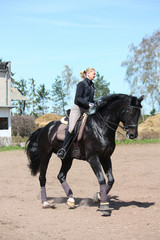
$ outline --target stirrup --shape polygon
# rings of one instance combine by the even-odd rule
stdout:
[[[59,149],[57,153],[57,157],[59,157],[62,161],[65,157],[67,152],[66,151],[64,148],[60,148],[62,149]]]

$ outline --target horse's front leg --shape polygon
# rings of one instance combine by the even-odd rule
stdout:
[[[57,177],[61,184],[64,190],[67,197],[68,197],[67,204],[70,208],[74,208],[75,206],[75,201],[73,197],[73,193],[66,180],[67,174],[70,169],[72,165],[73,159],[71,158],[64,158],[66,159],[62,160],[62,165],[59,173]]]
[[[106,175],[108,179],[108,181],[106,185],[106,193],[108,194],[112,187],[114,183],[114,179],[112,171],[112,164],[111,159],[109,156],[106,160],[106,158],[101,159],[101,164]]]
[[[97,157],[99,156],[93,156],[95,157],[90,157],[88,161],[90,164],[98,180],[100,187],[100,206],[99,210],[102,211],[103,214],[107,215],[111,214],[109,212],[109,205],[107,201],[107,196],[106,189],[107,187],[105,178],[103,174],[99,158]]]

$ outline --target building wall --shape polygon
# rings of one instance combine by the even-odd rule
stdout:
[[[12,111],[8,108],[0,108],[0,118],[4,117],[2,118],[8,118],[8,129],[0,129],[0,137],[11,137],[11,118],[10,111]]]
[[[0,71],[0,106],[12,105],[11,104],[11,80],[9,76],[8,72],[6,72]]]
[[[8,129],[0,129],[0,147],[6,146],[10,146],[12,144],[11,129],[11,117],[10,110],[11,112],[10,108],[7,108],[3,107],[5,108],[0,108],[0,118],[8,118]]]
[[[0,121],[1,124],[0,129],[0,146],[5,146],[10,145],[12,140],[11,133],[11,112],[10,114],[11,108],[11,87],[10,68],[10,61],[8,67],[8,68],[3,69],[5,68],[0,69]],[[3,129],[4,127],[4,119],[5,120],[5,128],[7,129]],[[8,126],[6,127],[7,124],[6,124],[8,121]],[[6,119],[3,118],[7,118],[7,122]]]

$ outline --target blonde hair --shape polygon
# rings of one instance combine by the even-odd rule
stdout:
[[[89,67],[85,70],[80,72],[81,77],[84,79],[86,76],[88,72],[95,71],[95,69],[90,67]]]

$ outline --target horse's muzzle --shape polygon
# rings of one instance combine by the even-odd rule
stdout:
[[[128,139],[133,139],[137,138],[138,134],[136,129],[128,129],[127,132],[127,136],[130,138]]]

